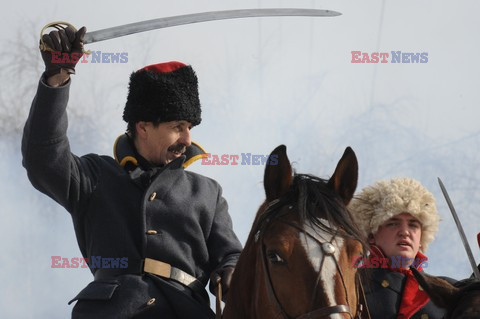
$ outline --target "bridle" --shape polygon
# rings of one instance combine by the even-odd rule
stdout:
[[[268,204],[266,210],[259,219],[255,238],[256,243],[260,242],[262,246],[261,249],[261,259],[265,275],[265,282],[270,301],[272,300],[278,314],[285,319],[308,319],[328,317],[334,314],[340,314],[344,313],[348,314],[351,319],[360,319],[362,315],[363,305],[360,298],[366,306],[365,296],[360,278],[356,276],[357,302],[357,312],[355,316],[351,314],[348,298],[348,292],[345,284],[344,277],[334,253],[336,248],[332,243],[338,234],[338,231],[332,236],[330,240],[325,240],[314,233],[280,217],[283,216],[277,212],[284,206],[288,205],[291,210],[293,204],[289,203],[288,199],[283,198],[274,200]],[[322,250],[323,254],[315,287],[312,297],[316,295],[319,280],[324,262],[327,257],[332,258],[340,275],[345,292],[347,303],[346,305],[343,304],[319,308],[307,313],[294,318],[286,312],[275,293],[270,273],[267,265],[268,263],[265,245],[263,241],[263,235],[273,220],[279,221],[295,229],[309,237],[319,244]]]

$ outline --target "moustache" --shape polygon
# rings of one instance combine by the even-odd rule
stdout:
[[[178,145],[174,145],[168,148],[168,151],[173,152],[175,152],[182,153],[182,154],[186,152],[186,146],[182,144],[176,144]]]

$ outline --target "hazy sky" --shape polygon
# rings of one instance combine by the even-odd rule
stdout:
[[[0,216],[1,264],[0,318],[66,318],[72,309],[66,304],[93,278],[87,269],[51,269],[51,256],[80,257],[69,215],[51,200],[34,190],[21,166],[20,145],[21,131],[42,69],[40,55],[35,47],[43,24],[59,20],[69,21],[78,27],[85,25],[89,31],[161,17],[207,11],[241,8],[293,7],[329,9],[343,12],[343,16],[332,18],[270,18],[221,21],[169,28],[92,44],[87,49],[109,53],[128,53],[128,63],[85,63],[79,66],[72,82],[69,110],[69,134],[73,151],[79,155],[91,152],[111,155],[114,139],[126,129],[121,119],[130,72],[149,64],[176,59],[191,64],[197,72],[203,109],[203,123],[193,130],[193,138],[213,154],[267,154],[279,144],[287,144],[289,157],[297,171],[329,177],[347,145],[357,153],[360,167],[359,189],[379,179],[406,176],[418,179],[436,196],[438,209],[443,220],[437,237],[427,253],[430,259],[427,272],[461,279],[472,273],[451,216],[436,181],[437,177],[442,178],[459,213],[476,259],[480,261],[476,235],[480,230],[476,209],[480,203],[479,183],[480,145],[478,118],[480,61],[474,57],[479,50],[478,36],[480,4],[476,1],[447,2],[443,1],[219,1],[179,0],[173,1],[100,2],[22,1],[11,2],[1,13],[0,98],[0,152],[5,155],[0,171]],[[238,236],[244,243],[257,208],[264,198],[262,182],[264,166],[260,165],[206,166],[197,161],[190,169],[217,179],[223,187]],[[428,53],[428,63],[390,63],[351,63],[352,51],[379,52]]]

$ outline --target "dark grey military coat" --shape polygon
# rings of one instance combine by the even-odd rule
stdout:
[[[407,278],[404,274],[386,269],[378,268],[376,269],[358,269],[361,273],[370,314],[372,319],[397,319],[397,315],[401,304],[403,289]],[[445,313],[444,309],[438,307],[430,300],[427,304],[414,314],[411,319],[442,319]],[[453,283],[455,281],[450,278],[441,277]]]
[[[72,314],[73,318],[209,318],[213,316],[205,289],[196,292],[174,281],[153,275],[142,273],[142,260],[147,257],[168,263],[195,277],[205,286],[213,269],[235,265],[241,250],[241,245],[234,233],[226,202],[217,181],[186,171],[182,167],[184,156],[155,171],[143,171],[140,167],[130,172],[122,167],[112,157],[93,154],[78,157],[71,153],[67,134],[67,117],[66,110],[70,84],[57,88],[48,87],[41,79],[24,131],[22,144],[23,164],[34,187],[52,198],[64,207],[71,214],[79,247],[84,258],[128,258],[128,268],[92,268],[95,279],[73,299],[77,301]]]

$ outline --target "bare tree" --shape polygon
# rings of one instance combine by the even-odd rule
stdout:
[[[17,30],[15,36],[1,45],[0,57],[0,81],[2,89],[0,91],[0,132],[3,137],[21,132],[29,109],[24,106],[31,104],[32,92],[35,92],[38,78],[43,64],[38,53],[38,39],[37,32],[24,32],[25,29],[31,30],[35,29],[34,24],[30,22],[24,30]]]

